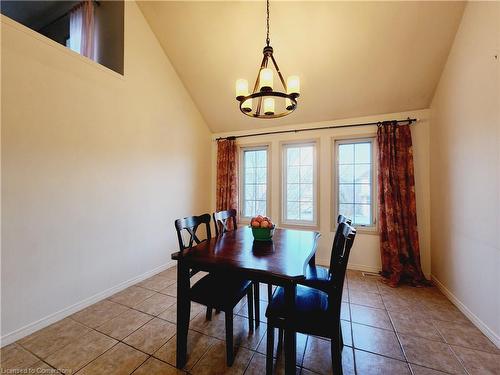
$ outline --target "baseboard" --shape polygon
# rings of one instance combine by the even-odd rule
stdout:
[[[354,264],[348,263],[348,269],[362,271],[367,272],[378,273],[382,270],[381,269],[377,267],[359,264]]]
[[[121,283],[115,286],[105,290],[95,295],[61,310],[32,323],[6,334],[0,338],[0,347],[10,344],[32,333],[48,326],[64,318],[112,295],[126,288],[152,276],[162,271],[175,265],[175,261],[171,260],[165,264],[155,268],[149,271]]]
[[[365,265],[352,263],[348,263],[347,269],[355,270],[367,272],[378,273],[380,272],[380,268],[372,266]],[[326,267],[329,267],[329,264],[330,260],[316,258],[316,264]]]
[[[431,279],[438,288],[459,310],[487,337],[500,349],[500,337],[493,331],[480,319],[464,304],[449,290],[434,275],[431,275]]]

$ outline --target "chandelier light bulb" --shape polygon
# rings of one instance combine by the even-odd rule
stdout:
[[[262,68],[260,72],[259,83],[260,81],[260,91],[272,91],[273,87],[273,73],[272,69],[268,68]]]
[[[245,79],[238,79],[236,82],[236,98],[239,99],[240,99],[248,95],[248,81]]]
[[[287,79],[287,93],[290,94],[297,95],[297,97],[300,93],[300,80],[298,76],[294,75],[295,76],[289,76]]]
[[[274,115],[275,111],[275,102],[274,98],[265,98],[264,101],[264,114],[267,115]]]

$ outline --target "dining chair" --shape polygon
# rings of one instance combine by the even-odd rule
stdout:
[[[234,209],[229,209],[229,210],[214,212],[213,215],[214,224],[215,226],[216,236],[218,236],[231,230],[237,230],[237,211]]]
[[[320,266],[313,264],[308,264],[306,268],[305,280],[299,281],[299,284],[315,288],[321,289],[324,284],[329,282],[331,275],[331,271],[335,262],[337,261],[337,258],[342,254],[336,253],[335,242],[340,238],[341,232],[336,230],[330,258],[330,268],[326,267]],[[337,230],[340,224],[345,222],[350,226],[352,221],[346,217],[342,215],[338,215],[337,222]]]
[[[336,248],[335,244],[340,238],[342,233],[339,224],[344,222],[351,225],[352,221],[343,215],[338,215],[337,222],[337,229],[335,233],[330,260],[330,268],[320,266],[313,264],[309,264],[306,266],[305,279],[298,282],[298,284],[321,290],[327,289],[331,275],[330,270],[333,269],[333,265],[340,254],[336,253]],[[281,350],[283,339],[283,329],[280,328],[278,334],[278,350]],[[343,339],[342,332],[341,330],[339,340],[342,347],[343,347]]]
[[[231,225],[233,230],[237,230],[237,212],[234,208],[229,210],[214,212],[213,216],[216,233],[216,237],[231,230]],[[253,281],[254,291],[254,297],[255,325],[257,328],[260,324],[260,283],[256,281]],[[272,293],[272,285],[268,284],[268,301],[270,301]]]
[[[334,240],[332,252],[338,255],[330,266],[330,276],[328,283],[322,284],[321,289],[297,284],[295,306],[291,311],[286,305],[284,289],[280,287],[276,290],[266,312],[268,326],[267,337],[266,375],[271,375],[273,366],[274,342],[274,328],[279,328],[305,334],[329,338],[331,342],[332,369],[334,374],[342,374],[342,345],[340,339],[341,332],[340,313],[343,287],[350,252],[357,231],[346,222],[341,222],[336,230],[339,234],[336,241]]]
[[[189,290],[189,297],[191,301],[201,304],[207,307],[206,318],[210,321],[213,307],[217,310],[225,312],[226,346],[226,361],[228,366],[232,365],[234,361],[233,328],[233,309],[246,294],[248,302],[248,321],[250,331],[253,331],[253,293],[251,281],[240,278],[236,276],[217,272],[206,275],[196,282]],[[192,216],[174,221],[181,253],[185,250],[211,238],[211,232],[210,225],[211,217],[208,213],[198,216]],[[197,234],[198,227],[205,225],[206,238],[202,241]],[[184,240],[183,235],[183,231],[187,232],[187,245]],[[190,271],[190,277],[197,273],[197,269]]]

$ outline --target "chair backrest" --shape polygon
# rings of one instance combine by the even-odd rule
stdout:
[[[342,233],[340,226],[341,223],[346,223],[351,226],[352,220],[342,215],[338,215],[337,222],[337,227],[332,246],[331,256],[330,263],[330,276],[331,276],[333,272],[334,264],[338,261],[338,257],[341,255],[335,250],[340,249],[336,246],[336,242],[339,241],[340,237]]]
[[[216,236],[227,232],[231,230],[237,230],[237,225],[236,220],[237,212],[234,208],[229,210],[216,212],[213,213],[214,224],[215,226]]]
[[[194,216],[186,217],[182,219],[177,219],[175,222],[175,226],[177,234],[180,251],[185,249],[190,248],[195,244],[199,244],[204,240],[211,238],[211,231],[210,224],[211,218],[210,214],[207,213],[199,216]],[[205,224],[206,228],[206,239],[200,240],[196,233],[198,228],[201,224]],[[187,246],[185,243],[183,237],[183,231],[187,232],[189,236],[189,240]]]
[[[336,249],[335,250],[339,255],[335,262],[331,271],[332,275],[330,282],[330,305],[340,312],[341,300],[345,277],[349,256],[356,234],[356,230],[351,226],[345,222],[339,223],[339,236],[337,241],[335,244]]]

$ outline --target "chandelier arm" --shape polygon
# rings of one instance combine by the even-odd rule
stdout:
[[[287,87],[283,77],[277,64],[275,60],[273,55],[271,54],[270,56],[276,70],[283,86],[286,93],[287,90]]]
[[[260,115],[260,111],[262,106],[262,97],[259,97],[258,100],[257,108],[256,113],[257,117],[258,116]]]
[[[257,111],[257,115],[260,115],[260,111],[262,107],[262,97],[259,97],[258,102]],[[261,68],[267,68],[268,66],[268,55],[266,54],[264,54],[263,65]],[[259,81],[260,79],[260,70],[259,71]]]
[[[260,70],[265,67],[267,58],[268,57],[264,55],[263,59],[262,60],[260,69],[258,74],[257,75],[253,91],[254,94],[257,90],[259,85],[260,77]]]
[[[260,70],[265,67],[267,66],[267,57],[265,54],[261,62],[261,66],[256,79],[253,91],[252,93],[258,92],[257,91],[259,86],[260,78]],[[260,116],[260,111],[262,102],[262,98],[259,98],[257,105],[257,112]]]

